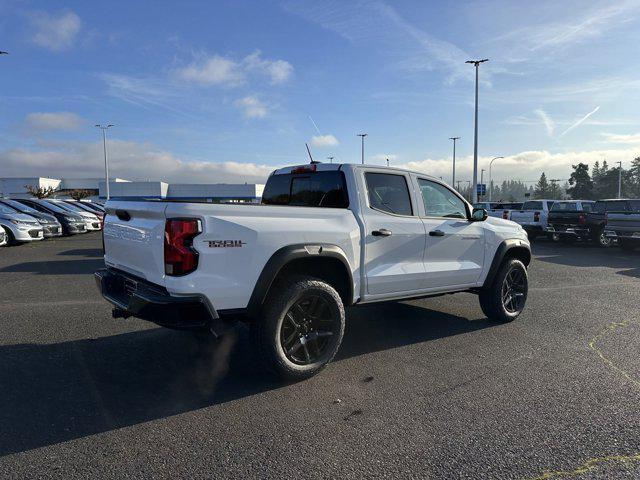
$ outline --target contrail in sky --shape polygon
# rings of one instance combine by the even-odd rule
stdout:
[[[564,136],[564,135],[580,125],[591,116],[599,110],[600,106],[597,106],[594,110],[590,112],[580,119],[573,124],[563,132],[562,132],[560,136]]]
[[[312,123],[316,131],[317,131],[318,135],[322,135],[322,134],[317,125],[313,119],[309,114],[308,117]]]

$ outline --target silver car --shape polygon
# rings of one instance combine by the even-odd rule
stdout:
[[[10,244],[44,240],[44,229],[36,219],[28,215],[16,212],[14,209],[3,204],[0,204],[0,225],[3,226],[8,236],[8,241]]]
[[[0,246],[6,246],[8,243],[8,237],[4,229],[4,227],[0,226]]]

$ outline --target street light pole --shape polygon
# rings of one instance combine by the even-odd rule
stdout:
[[[105,168],[105,178],[106,196],[106,200],[109,200],[110,196],[109,185],[109,179],[108,162],[106,144],[106,133],[107,129],[114,126],[113,124],[104,125],[96,124],[95,127],[102,129],[103,143],[104,158]]]
[[[364,139],[368,134],[366,133],[362,133],[364,134],[358,134],[357,136],[361,137],[361,162],[363,166],[364,164]]]
[[[619,169],[618,188],[618,194],[617,198],[622,198],[621,192],[622,180],[622,162],[620,161],[616,163],[620,164],[619,165]]]
[[[453,155],[452,176],[452,181],[451,185],[455,185],[456,180],[455,179],[455,171],[456,151],[456,141],[462,137],[450,137],[449,139],[453,141]]]
[[[489,181],[490,185],[489,196],[489,200],[491,203],[492,199],[492,192],[493,188],[492,177],[492,164],[495,160],[499,159],[503,159],[505,157],[500,156],[499,157],[495,157],[490,161],[489,168]]]
[[[471,60],[464,62],[475,65],[475,111],[474,134],[474,157],[473,180],[473,190],[472,195],[473,203],[477,203],[477,179],[478,161],[477,157],[478,137],[478,91],[479,65],[489,60],[490,59],[484,59],[480,60]]]

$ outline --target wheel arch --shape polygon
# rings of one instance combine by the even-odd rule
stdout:
[[[482,288],[486,288],[490,287],[500,267],[506,258],[514,258],[520,260],[526,267],[530,264],[532,256],[530,248],[528,244],[518,239],[506,239],[498,246]]]
[[[247,308],[248,317],[254,318],[258,315],[271,289],[278,280],[288,276],[299,275],[303,274],[324,280],[335,288],[339,294],[345,306],[353,304],[354,284],[352,271],[344,251],[336,245],[316,243],[312,244],[296,244],[283,247],[276,251],[268,260],[259,276],[250,298]]]

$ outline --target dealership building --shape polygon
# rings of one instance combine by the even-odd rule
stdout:
[[[109,178],[109,194],[111,198],[144,199],[173,199],[211,202],[215,203],[224,202],[257,203],[261,200],[264,184],[249,183],[239,184],[198,184],[170,183],[158,181],[131,181],[119,178]],[[104,178],[67,178],[57,179],[42,177],[24,177],[22,178],[0,178],[0,197],[25,198],[31,197],[26,187],[31,186],[35,188],[51,188],[55,190],[53,197],[66,197],[74,190],[88,190],[91,194],[90,198],[94,200],[106,199],[106,191]]]

